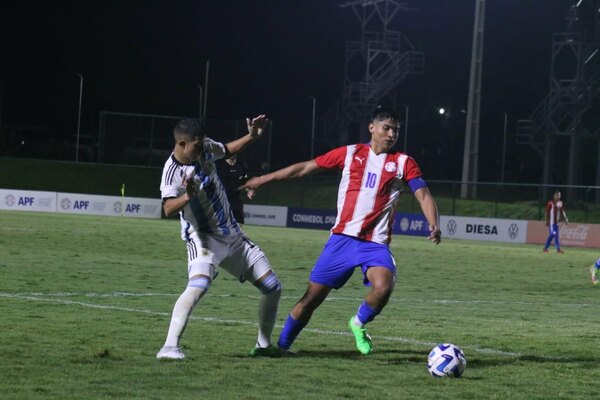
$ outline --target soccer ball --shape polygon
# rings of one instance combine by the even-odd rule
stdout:
[[[467,362],[463,352],[460,348],[452,344],[445,343],[438,345],[431,350],[428,357],[428,370],[433,377],[451,377],[459,378],[463,373]]]

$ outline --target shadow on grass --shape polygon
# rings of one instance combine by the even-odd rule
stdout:
[[[315,358],[355,360],[372,360],[376,362],[390,365],[411,364],[422,364],[427,362],[428,352],[398,349],[386,349],[376,350],[371,354],[366,356],[353,349],[344,350],[314,349],[301,349],[294,353],[294,356],[287,356],[283,358]],[[548,363],[596,365],[600,362],[600,357],[560,357],[529,355],[523,355],[519,356],[490,356],[483,358],[467,356],[468,364],[469,368],[487,368],[520,363]],[[237,358],[247,358],[247,355],[238,355]]]
[[[337,358],[344,359],[359,359],[357,360],[374,359],[380,361],[385,361],[389,362],[389,355],[394,354],[402,353],[408,355],[413,354],[412,358],[417,362],[423,362],[423,360],[427,358],[427,353],[420,353],[415,351],[393,350],[375,350],[372,354],[364,356],[354,349],[340,350],[319,349],[315,350],[309,349],[302,349],[297,351],[296,351],[291,355],[281,357],[258,357],[261,358],[319,358],[333,359]],[[249,357],[248,355],[236,355],[237,358],[244,358]],[[417,354],[421,354],[421,357],[414,356]]]

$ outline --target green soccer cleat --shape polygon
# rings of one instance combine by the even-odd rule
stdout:
[[[361,328],[353,324],[353,316],[349,321],[348,325],[354,336],[356,341],[356,346],[360,353],[364,355],[367,355],[371,353],[373,349],[373,346],[371,338],[367,333],[365,328]]]

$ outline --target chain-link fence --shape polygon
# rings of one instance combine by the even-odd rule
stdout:
[[[438,205],[440,214],[446,215],[533,220],[543,220],[545,216],[545,205],[556,189],[561,191],[565,209],[570,221],[586,223],[600,223],[600,186],[548,186],[529,184],[477,183],[476,198],[461,199],[461,181],[447,181],[427,180],[428,186]],[[0,157],[0,171],[18,171],[20,172],[0,174],[0,188],[32,190],[62,191],[76,193],[116,195],[124,183],[129,196],[157,197],[162,167],[148,167],[68,162]],[[336,209],[339,172],[318,174],[304,179],[273,182],[260,188],[251,204],[255,204],[324,209]],[[398,211],[416,213],[422,212],[417,202],[407,186],[397,206]],[[254,171],[251,175],[260,175],[263,171]],[[258,150],[256,154],[260,155],[261,148],[257,146]],[[261,141],[252,144],[251,149]],[[268,144],[261,143],[266,148]]]
[[[178,122],[187,117],[124,113],[103,111],[100,115],[96,162],[106,164],[132,165],[154,167],[161,167],[174,148],[173,129]],[[266,131],[265,137],[250,146],[240,155],[239,160],[246,164],[251,174],[255,175],[267,171],[270,160],[270,130]],[[218,141],[226,143],[247,134],[247,127],[245,119],[230,119],[228,120],[207,120],[205,124],[205,131],[208,136]]]
[[[546,203],[552,196],[554,190],[560,190],[567,214],[571,221],[577,222],[600,223],[600,186],[548,186],[532,184],[474,183],[468,186],[476,186],[476,196],[471,198],[461,198],[461,181],[449,181],[427,180],[428,186],[437,203],[440,214],[446,215],[533,220],[544,220]],[[309,179],[275,182],[260,189],[257,193],[255,203],[286,206],[329,209],[335,209],[336,205],[339,177],[335,175],[317,175]],[[398,211],[414,213],[421,213],[420,206],[407,186],[397,206]]]

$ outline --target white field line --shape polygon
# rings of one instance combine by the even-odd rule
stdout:
[[[427,299],[391,298],[389,303],[416,303],[444,305],[446,304],[451,305],[459,304],[472,305],[512,305],[535,306],[546,307],[550,306],[554,307],[558,306],[578,308],[581,307],[598,307],[599,304],[589,303],[530,302],[524,301],[477,300]],[[62,292],[52,293],[30,292],[12,293],[0,292],[0,297],[26,296],[67,297],[93,297],[104,298],[127,297],[178,297],[181,293],[151,293],[111,292],[107,293],[85,292]],[[363,297],[348,297],[330,296],[324,301],[362,301]],[[244,297],[254,299],[259,299],[259,295],[243,295],[235,294],[234,297]],[[232,294],[224,294],[212,293],[209,297],[232,297]],[[282,296],[281,298],[285,300],[298,300],[299,296]]]
[[[87,303],[78,301],[66,300],[58,298],[47,298],[34,295],[0,292],[0,298],[5,298],[55,303],[66,305],[75,305],[89,308],[137,313],[155,316],[159,316],[170,317],[170,313],[153,311],[152,310]],[[392,336],[372,336],[375,338],[381,340],[397,342],[429,348],[438,344],[437,342],[420,341],[408,338]],[[480,353],[517,357],[525,356],[523,353],[511,352],[477,346],[460,346],[464,349]],[[191,316],[190,319],[225,324],[232,324],[258,326],[256,322],[237,320],[229,320],[212,317],[199,317]],[[352,336],[350,332],[334,331],[318,329],[305,328],[304,331],[327,335]],[[541,359],[552,360],[560,360],[564,357],[540,356],[535,356]],[[283,325],[275,325],[280,329]]]

